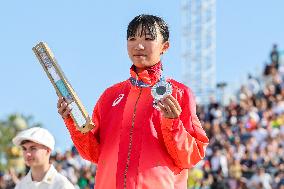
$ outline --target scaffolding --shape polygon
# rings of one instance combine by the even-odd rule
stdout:
[[[215,97],[216,81],[215,67],[216,61],[216,0],[182,0],[182,43],[181,41],[182,48],[182,72],[183,82],[192,89],[199,103],[203,104],[207,104],[211,96]]]

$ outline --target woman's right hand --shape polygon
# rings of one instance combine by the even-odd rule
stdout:
[[[66,101],[63,97],[60,97],[58,100],[57,106],[58,110],[58,112],[61,116],[63,119],[64,119],[70,116],[71,109],[68,107],[68,103]]]

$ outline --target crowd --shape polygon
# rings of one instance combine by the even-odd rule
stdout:
[[[228,104],[223,105],[211,99],[211,102],[208,107],[198,107],[198,111],[199,117],[202,121],[210,140],[210,144],[207,149],[206,158],[190,171],[188,183],[188,188],[193,189],[219,189],[223,188],[238,189],[284,189],[284,88],[284,65],[279,63],[279,53],[275,44],[271,54],[271,63],[265,65],[262,76],[255,76],[249,75],[247,81],[230,100]]]
[[[249,75],[247,81],[237,92],[226,105],[220,103],[212,98],[209,106],[197,106],[198,115],[207,134],[210,139],[210,143],[206,151],[206,158],[189,171],[188,188],[195,189],[284,189],[284,85],[284,65],[279,63],[279,53],[275,44],[271,53],[271,62],[265,66],[262,75],[258,76]],[[63,153],[57,151],[51,157],[50,161],[60,173],[67,177],[78,189],[82,189],[93,188],[95,184],[96,166],[87,161],[83,160],[78,154],[74,146],[72,149]],[[12,169],[4,173],[0,171],[0,189],[8,189],[14,187],[14,183],[24,175],[23,173],[16,173]]]

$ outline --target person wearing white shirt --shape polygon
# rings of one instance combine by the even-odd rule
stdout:
[[[47,130],[39,127],[34,127],[23,131],[16,135],[13,139],[14,144],[22,147],[25,163],[30,169],[27,175],[21,180],[17,183],[15,189],[74,189],[74,187],[68,179],[56,171],[55,167],[49,163],[49,159],[55,143],[54,138]]]
[[[266,173],[264,168],[263,167],[259,167],[257,170],[257,173],[254,174],[250,180],[250,182],[248,184],[249,188],[254,189],[260,188],[258,187],[261,186],[262,186],[263,189],[272,189],[271,182],[272,184],[272,179],[270,175],[267,173]]]

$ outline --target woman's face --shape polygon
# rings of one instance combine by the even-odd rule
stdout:
[[[160,57],[169,47],[169,41],[163,42],[163,38],[158,29],[157,27],[157,35],[156,39],[153,39],[147,30],[144,31],[146,32],[141,34],[140,36],[142,28],[141,25],[137,30],[137,32],[135,36],[131,37],[128,38],[127,43],[128,54],[133,64],[139,69],[144,69],[148,67],[150,67],[154,65],[160,61]]]

